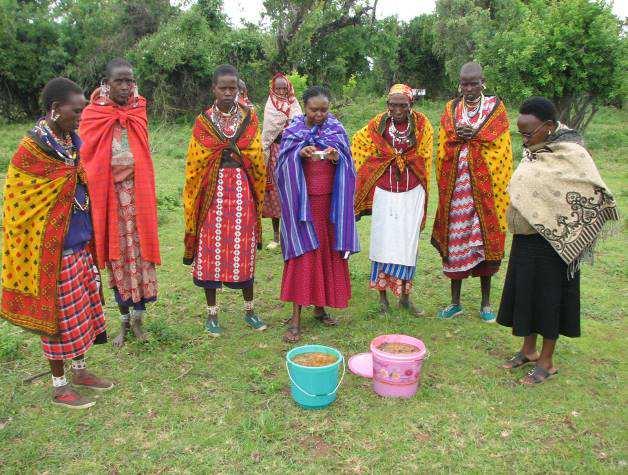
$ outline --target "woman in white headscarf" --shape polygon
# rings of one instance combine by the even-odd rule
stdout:
[[[267,249],[276,249],[279,244],[279,225],[281,214],[281,206],[274,175],[275,168],[279,152],[279,147],[284,129],[288,126],[293,117],[302,115],[302,110],[296,97],[292,85],[286,76],[281,73],[277,73],[270,82],[270,90],[268,99],[265,107],[262,134],[262,145],[267,168],[267,184],[262,217],[272,219],[274,236],[272,241],[267,245]]]

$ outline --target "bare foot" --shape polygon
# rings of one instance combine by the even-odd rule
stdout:
[[[300,327],[297,325],[290,325],[287,330],[284,334],[283,339],[284,342],[289,343],[294,343],[300,340]]]
[[[116,336],[112,342],[112,345],[116,348],[120,348],[124,345],[125,341],[126,335],[130,328],[130,326],[128,322],[122,322],[121,327],[120,333]]]
[[[388,313],[390,309],[390,305],[387,299],[388,298],[380,298],[379,303],[379,312],[382,314],[386,314]]]
[[[416,316],[422,316],[426,315],[424,310],[417,307],[408,299],[400,299],[399,303],[399,307],[407,311],[413,315]]]
[[[132,317],[130,326],[132,331],[134,335],[138,341],[143,342],[147,340],[147,337],[142,328],[142,321],[141,317]]]

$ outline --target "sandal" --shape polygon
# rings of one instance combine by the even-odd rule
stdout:
[[[510,370],[525,366],[525,365],[532,364],[536,362],[538,358],[533,360],[528,358],[524,353],[520,351],[504,362],[502,366],[503,369],[508,369]]]
[[[290,325],[285,333],[283,337],[283,341],[287,343],[295,343],[299,341],[300,337],[300,327],[295,325]]]
[[[339,322],[338,320],[332,317],[329,314],[325,313],[321,315],[314,315],[314,318],[319,321],[325,326],[331,327],[333,326],[337,326]]]
[[[557,369],[551,373],[543,368],[539,366],[535,366],[520,382],[522,384],[531,386],[543,383],[549,379],[557,375],[558,371]]]

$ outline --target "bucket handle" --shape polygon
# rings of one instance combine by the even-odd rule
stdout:
[[[335,394],[338,390],[341,384],[343,379],[346,372],[346,362],[344,356],[341,355],[343,362],[343,371],[340,379],[337,385],[333,391],[327,394],[319,394],[321,395],[311,394],[306,391],[297,384],[292,377],[289,368],[288,361],[285,362],[287,372],[290,380],[299,390],[305,394],[310,397],[326,397]]]

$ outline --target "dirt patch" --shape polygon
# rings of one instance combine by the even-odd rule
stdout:
[[[302,448],[310,452],[310,454],[316,458],[321,458],[333,453],[334,449],[333,445],[327,443],[321,436],[315,435],[311,435],[304,438],[300,439],[299,444]]]

